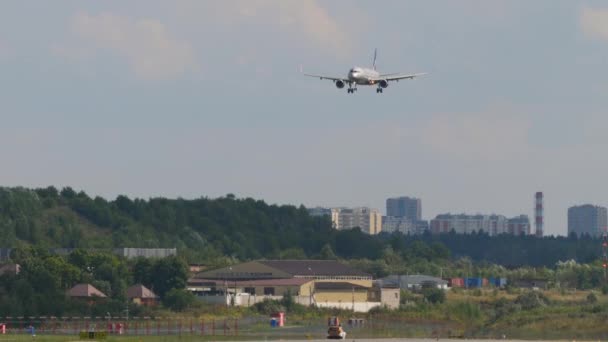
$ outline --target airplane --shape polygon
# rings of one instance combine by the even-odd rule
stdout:
[[[376,93],[383,93],[383,89],[387,88],[390,81],[398,81],[404,79],[412,79],[419,76],[425,75],[427,73],[408,74],[398,73],[380,74],[376,69],[377,48],[376,50],[375,48],[372,69],[355,66],[349,70],[347,77],[335,77],[303,73],[304,76],[317,77],[322,80],[326,79],[333,81],[336,87],[340,89],[344,88],[347,83],[348,85],[347,92],[353,94],[357,89],[357,85],[377,85]]]

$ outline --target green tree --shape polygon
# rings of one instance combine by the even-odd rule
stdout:
[[[132,271],[133,279],[134,283],[138,284],[142,284],[149,288],[153,286],[153,282],[154,276],[153,274],[154,262],[150,259],[142,257],[137,258],[132,267]]]
[[[162,301],[164,306],[174,311],[182,311],[193,305],[194,301],[196,300],[195,295],[188,291],[184,289],[177,289],[175,288],[168,291]]]
[[[330,244],[326,243],[321,249],[319,255],[319,259],[324,260],[336,260],[337,258]]]
[[[439,304],[444,302],[446,298],[445,292],[444,290],[432,287],[433,288],[426,288],[422,290],[423,295],[426,301],[432,304]]]
[[[169,258],[158,259],[152,270],[152,273],[154,278],[152,282],[153,291],[162,298],[172,289],[185,289],[188,276],[188,266],[183,260],[177,257],[167,257]]]

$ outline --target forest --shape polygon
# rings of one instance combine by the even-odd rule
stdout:
[[[388,247],[405,260],[436,253],[456,259],[466,257],[475,262],[495,263],[510,268],[525,266],[537,266],[554,267],[558,261],[574,260],[579,263],[593,262],[601,256],[601,241],[587,237],[544,237],[503,235],[491,237],[484,233],[463,235],[454,234],[407,236],[399,234],[370,236],[356,229],[341,231],[332,229],[329,217],[311,217],[304,206],[282,205],[270,205],[261,200],[237,197],[231,194],[218,198],[176,199],[158,198],[142,199],[119,196],[113,200],[90,196],[67,187],[60,190],[52,186],[38,189],[14,188],[0,188],[0,247],[9,248],[32,246],[44,248],[100,248],[129,247],[152,248],[156,247],[177,248],[180,255],[190,263],[214,264],[221,265],[233,262],[262,258],[271,259],[302,258],[380,259]],[[421,245],[436,247],[424,249]]]
[[[406,236],[399,234],[370,236],[357,229],[339,231],[332,228],[328,217],[311,217],[305,207],[268,205],[264,201],[227,195],[221,198],[175,199],[158,198],[136,199],[120,196],[110,201],[68,188],[47,187],[42,189],[0,188],[0,232],[2,247],[12,248],[11,259],[23,267],[18,275],[6,274],[0,277],[0,311],[23,316],[40,314],[59,315],[82,313],[98,316],[108,312],[120,314],[126,307],[125,289],[140,282],[158,294],[164,307],[179,311],[185,309],[192,301],[191,294],[184,290],[189,275],[187,267],[188,263],[201,264],[211,268],[254,259],[337,259],[369,273],[375,278],[396,274],[424,274],[445,277],[506,277],[511,281],[519,279],[544,279],[550,287],[587,289],[602,287],[604,276],[601,260],[601,241],[587,237],[489,236],[483,233]],[[178,256],[164,259],[124,259],[110,253],[113,247],[161,247],[178,249]],[[65,291],[78,283],[89,283],[109,295],[109,299],[92,306],[66,298]],[[77,249],[67,256],[53,255],[48,249],[59,247]]]
[[[58,317],[76,315],[86,315],[91,317],[123,314],[127,307],[133,315],[143,314],[147,309],[129,303],[126,297],[126,290],[130,285],[141,284],[153,290],[167,309],[182,310],[186,302],[192,302],[193,295],[185,290],[186,282],[190,275],[187,264],[177,256],[154,260],[140,258],[133,260],[127,260],[108,253],[90,252],[83,250],[76,250],[67,256],[50,255],[45,249],[27,247],[16,249],[12,256],[12,261],[22,266],[19,274],[7,273],[0,275],[0,316],[29,317],[45,315]],[[95,298],[85,301],[80,298],[71,298],[65,293],[75,285],[81,283],[90,284],[105,294],[108,298]]]

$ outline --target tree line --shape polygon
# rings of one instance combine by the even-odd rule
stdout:
[[[183,299],[193,299],[185,289],[189,271],[185,261],[177,257],[151,260],[140,258],[131,261],[111,254],[81,250],[76,250],[67,256],[51,255],[44,249],[36,248],[19,248],[12,254],[13,261],[21,266],[20,273],[6,273],[0,276],[0,315],[31,317],[42,315],[59,317],[66,316],[76,316],[105,317],[109,313],[114,316],[123,316],[127,308],[135,315],[144,313],[147,309],[131,304],[126,295],[127,288],[132,285],[142,284],[152,290],[159,298],[159,302],[172,309],[183,309]],[[90,284],[105,294],[108,298],[70,298],[66,292],[77,284]]]
[[[0,188],[0,236],[4,247],[18,247],[26,245],[41,247],[94,248],[132,247],[151,248],[178,248],[179,253],[190,262],[222,265],[239,260],[305,258],[379,259],[387,246],[406,260],[431,253],[448,254],[453,258],[468,257],[477,262],[491,262],[509,267],[530,266],[553,266],[559,261],[574,260],[585,264],[601,257],[601,245],[599,240],[588,237],[544,237],[503,235],[491,237],[484,233],[432,235],[428,233],[421,235],[381,234],[371,237],[358,229],[338,231],[332,228],[329,217],[311,217],[304,206],[272,205],[250,198],[238,198],[232,194],[213,199],[203,197],[189,200],[160,198],[134,199],[122,195],[110,201],[100,197],[91,197],[82,191],[78,192],[69,187],[59,190],[52,186],[38,189],[12,188]],[[420,248],[421,243],[429,247],[441,245],[446,248]]]

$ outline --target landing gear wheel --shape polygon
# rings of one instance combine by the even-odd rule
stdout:
[[[376,91],[378,93],[383,93],[383,89],[381,88],[377,88]]]

